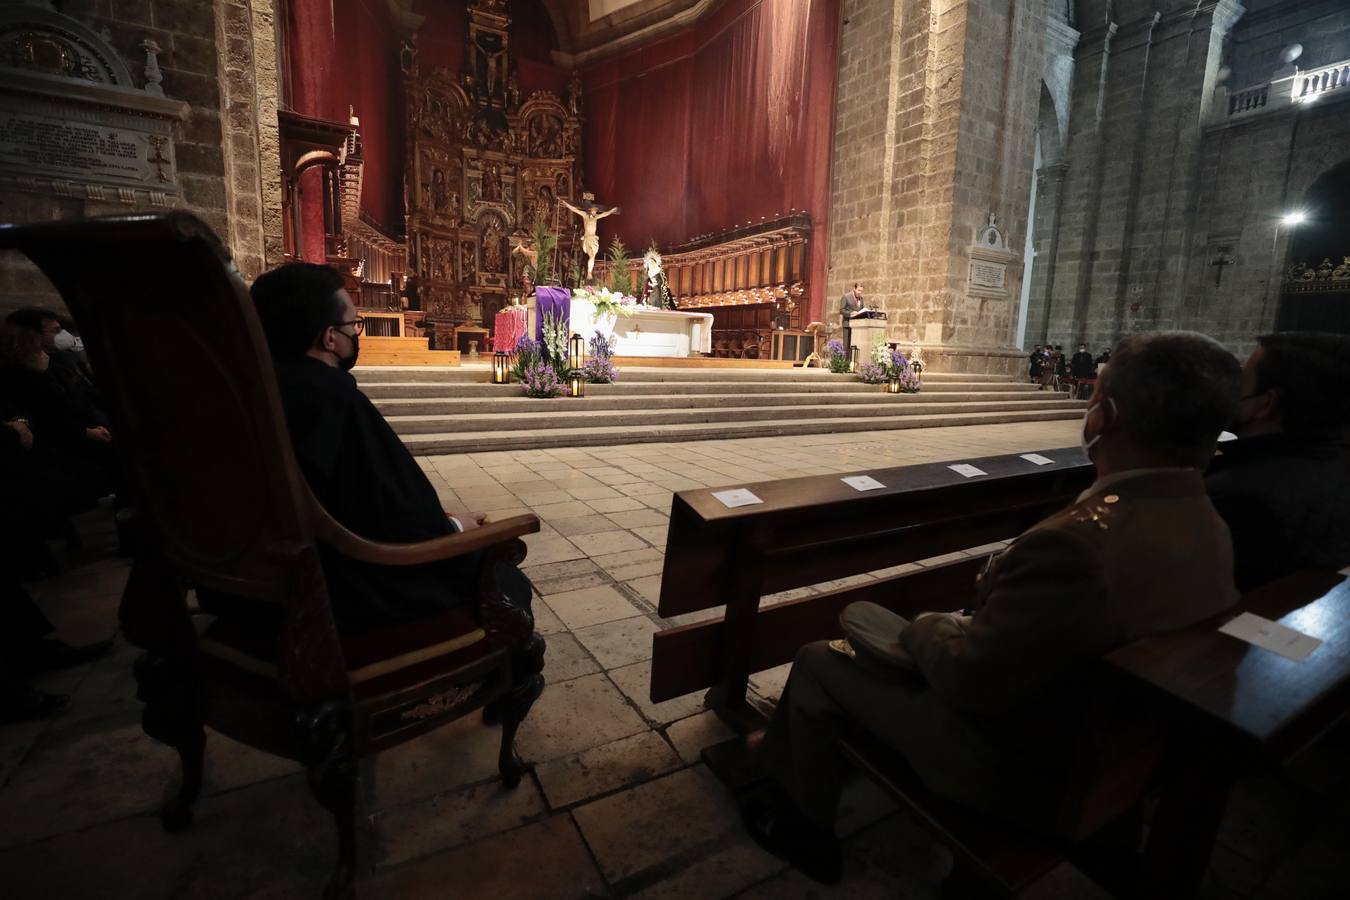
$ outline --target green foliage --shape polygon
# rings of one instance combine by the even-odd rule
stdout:
[[[626,249],[620,239],[616,237],[611,242],[608,253],[608,287],[610,291],[626,295],[633,295],[632,275],[629,268],[629,260]]]
[[[533,285],[545,285],[555,280],[553,261],[554,250],[557,244],[558,237],[549,229],[545,213],[541,206],[537,211],[532,225],[531,240],[536,253],[536,261],[534,265],[526,264],[525,273]]]
[[[578,266],[575,257],[568,261],[566,282],[568,286],[574,290],[581,288],[582,284],[582,269]]]

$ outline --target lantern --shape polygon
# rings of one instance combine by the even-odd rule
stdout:
[[[921,383],[924,366],[917,358],[911,361],[910,367],[917,380]]]
[[[507,384],[509,380],[509,362],[510,356],[506,352],[498,350],[494,352],[493,357],[492,384]]]
[[[585,375],[579,370],[574,370],[571,375],[570,380],[570,396],[578,398],[584,397]]]
[[[571,337],[569,343],[569,367],[574,370],[579,369],[583,366],[585,358],[585,340],[578,334],[574,333]]]
[[[894,394],[901,393],[901,381],[899,373],[895,373],[890,376],[887,385],[887,393]]]
[[[850,348],[850,355],[849,372],[856,372],[857,370],[859,354],[859,348],[855,345]]]

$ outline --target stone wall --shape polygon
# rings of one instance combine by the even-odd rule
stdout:
[[[992,212],[1014,248],[1027,211],[1043,41],[1043,4],[1011,4],[994,0],[920,0],[898,4],[887,0],[845,0],[841,38],[833,156],[830,267],[827,285],[830,321],[838,323],[838,298],[856,281],[863,281],[866,295],[889,313],[889,339],[921,347],[945,370],[1006,371],[1014,326],[1022,266],[1015,253],[1008,267],[1006,293],[996,297],[971,293],[968,283],[971,246]]]
[[[1128,333],[1177,327],[1205,331],[1243,352],[1257,334],[1274,326],[1287,239],[1276,225],[1318,176],[1350,155],[1350,98],[1313,106],[1273,105],[1246,118],[1228,116],[1228,94],[1294,71],[1280,58],[1285,47],[1302,44],[1301,66],[1312,67],[1350,57],[1350,14],[1344,4],[1319,0],[1248,0],[1248,10],[1233,0],[1152,3],[1079,0],[1075,25],[1083,34],[1076,50],[1066,152],[1040,172],[1035,229],[1036,256],[1025,344],[1086,342],[1098,351]]]
[[[146,54],[139,44],[148,38],[155,41],[162,50],[158,58],[163,75],[162,86],[166,97],[186,101],[191,109],[186,120],[176,126],[175,147],[181,193],[175,203],[196,213],[223,237],[230,235],[218,74],[217,39],[214,7],[209,0],[66,0],[53,4],[59,11],[107,35],[112,45],[126,60],[140,88]],[[0,194],[0,222],[38,221],[86,215],[106,215],[138,211],[137,207],[110,201],[87,200],[16,191]],[[43,275],[16,254],[0,254],[0,315],[22,305],[60,305]],[[143,273],[109,273],[110,278],[144,277]]]

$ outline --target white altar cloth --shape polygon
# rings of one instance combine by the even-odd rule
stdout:
[[[709,313],[665,310],[638,306],[631,316],[617,316],[611,330],[616,340],[615,355],[639,357],[688,357],[696,353],[711,354],[713,316]],[[597,330],[606,331],[607,321],[596,322],[594,305],[586,300],[573,298],[570,309],[571,331],[589,340]]]

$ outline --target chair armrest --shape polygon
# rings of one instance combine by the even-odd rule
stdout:
[[[372,541],[355,534],[336,521],[310,492],[308,498],[311,524],[318,540],[345,556],[361,562],[390,566],[406,566],[440,561],[470,554],[540,530],[540,520],[533,514],[515,516],[500,522],[492,522],[471,530],[415,543],[393,543]]]

